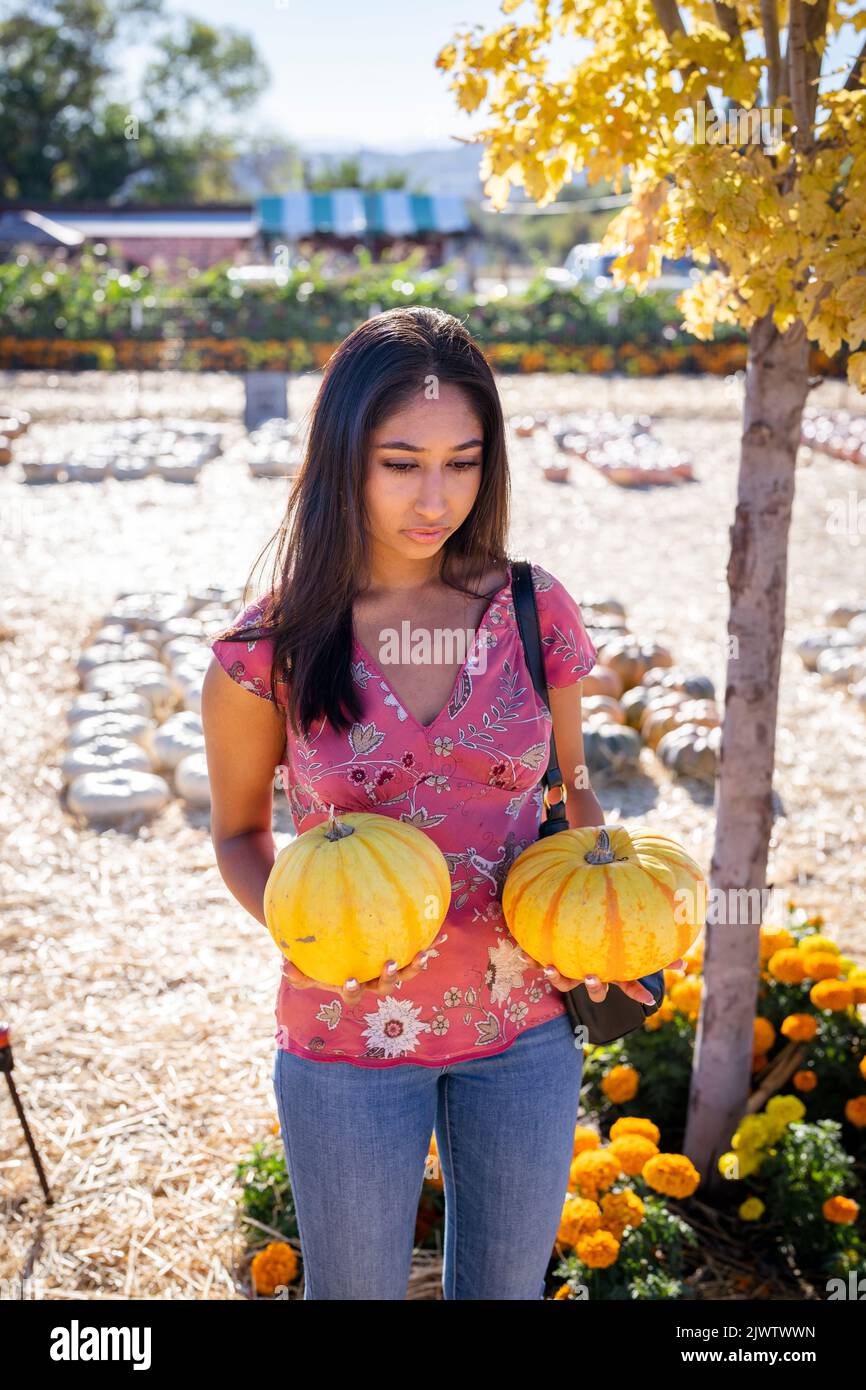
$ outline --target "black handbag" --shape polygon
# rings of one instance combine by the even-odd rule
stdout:
[[[644,1020],[660,1008],[665,992],[664,971],[658,971],[641,978],[640,982],[655,996],[655,1004],[645,1004],[626,995],[618,986],[610,984],[604,1001],[595,1002],[589,996],[583,983],[562,993],[575,1035],[575,1046],[610,1043],[642,1026]],[[536,690],[549,709],[548,689],[544,670],[543,653],[530,562],[514,561],[511,566],[514,608],[527,662]],[[543,799],[548,814],[539,829],[539,839],[570,828],[565,813],[566,790],[559,767],[554,737],[551,727],[549,764],[543,778]],[[548,794],[551,787],[560,787],[561,797],[551,805]]]

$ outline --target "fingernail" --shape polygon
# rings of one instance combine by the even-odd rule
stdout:
[[[548,979],[552,978],[555,973],[554,967],[552,965],[548,965],[544,967],[543,973]]]
[[[388,962],[386,968],[386,973],[389,975],[393,975],[397,969],[397,965],[395,961],[392,960]]]
[[[346,980],[345,984],[345,988],[351,991],[357,990],[358,986],[358,982],[356,978],[352,977],[351,979]]]

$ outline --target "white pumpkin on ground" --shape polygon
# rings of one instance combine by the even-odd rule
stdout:
[[[70,782],[77,777],[89,772],[103,772],[117,769],[147,772],[152,770],[152,761],[147,751],[138,744],[119,738],[101,736],[86,743],[80,744],[71,750],[61,762],[61,771],[65,782]]]
[[[161,810],[171,798],[171,789],[164,779],[153,773],[127,768],[115,768],[109,771],[88,772],[76,778],[68,788],[67,800],[70,810],[90,821],[120,822],[131,816],[152,816]]]
[[[80,676],[91,669],[117,661],[159,660],[159,651],[148,643],[141,642],[130,636],[126,641],[114,643],[102,641],[84,648],[79,657],[77,664],[77,671]]]
[[[153,719],[138,714],[120,713],[98,713],[79,720],[73,724],[67,737],[67,744],[71,748],[90,742],[100,737],[106,737],[139,743],[147,749],[149,735],[158,727]]]
[[[142,696],[130,693],[104,698],[100,693],[85,693],[77,697],[66,711],[66,720],[71,726],[85,719],[103,715],[136,715],[150,717],[151,707],[148,701]]]
[[[211,798],[206,758],[204,751],[190,753],[179,762],[174,771],[174,783],[176,791],[190,806],[198,808],[209,807]]]
[[[202,752],[205,746],[201,718],[196,712],[184,710],[172,715],[152,733],[149,743],[156,767],[161,771],[176,769],[181,762],[192,754]]]

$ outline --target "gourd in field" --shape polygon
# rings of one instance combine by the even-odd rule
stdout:
[[[612,669],[597,663],[593,670],[582,678],[582,692],[585,697],[596,695],[608,696],[618,700],[623,692],[623,685],[622,678]]]
[[[643,686],[666,691],[674,691],[682,693],[692,699],[715,699],[715,688],[711,679],[703,675],[690,675],[677,668],[653,667],[644,674],[642,681]]]
[[[299,970],[321,984],[336,987],[353,977],[362,983],[379,978],[387,959],[394,959],[400,970],[435,940],[450,905],[451,885],[447,860],[433,840],[409,822],[370,812],[349,812],[335,817],[332,806],[329,819],[302,833],[278,854],[265,887],[264,908],[267,926],[278,947]]]
[[[709,728],[692,723],[686,723],[666,733],[660,740],[655,750],[664,765],[677,776],[686,776],[710,783],[714,782],[721,743],[721,725]]]
[[[669,667],[673,665],[673,657],[669,650],[656,644],[639,644],[634,638],[626,636],[602,643],[597,649],[597,657],[599,662],[612,668],[623,680],[624,689],[630,688],[640,683],[645,673],[652,667]]]
[[[586,764],[589,772],[620,772],[633,771],[639,764],[642,743],[639,735],[635,730],[620,723],[599,723],[583,729],[583,742]]]
[[[573,828],[533,842],[512,864],[503,888],[502,907],[508,929],[524,951],[541,964],[551,963],[561,975],[579,980],[592,973],[603,982],[634,980],[664,968],[688,951],[703,928],[706,912],[706,882],[698,865],[675,840],[644,825],[631,829],[615,826]]]
[[[619,701],[609,696],[603,695],[591,695],[583,697],[581,709],[582,713],[588,721],[594,715],[602,715],[605,722],[626,723],[625,713]]]
[[[678,706],[666,709],[654,709],[650,706],[641,723],[641,735],[649,747],[656,748],[661,738],[667,733],[679,726],[688,723],[694,724],[710,728],[719,724],[719,712],[714,700],[686,700]]]

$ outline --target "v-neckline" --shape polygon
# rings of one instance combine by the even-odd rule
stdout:
[[[491,598],[476,628],[472,644],[455,677],[445,705],[429,724],[423,724],[412,712],[387,679],[378,663],[374,661],[370,654],[356,636],[353,625],[352,640],[355,647],[362,657],[372,666],[389,693],[417,728],[426,734],[437,725],[447,712],[457,689],[476,650],[480,635],[487,623],[490,613],[502,594],[511,588],[512,580],[512,568],[510,560],[507,564],[508,579]]]

